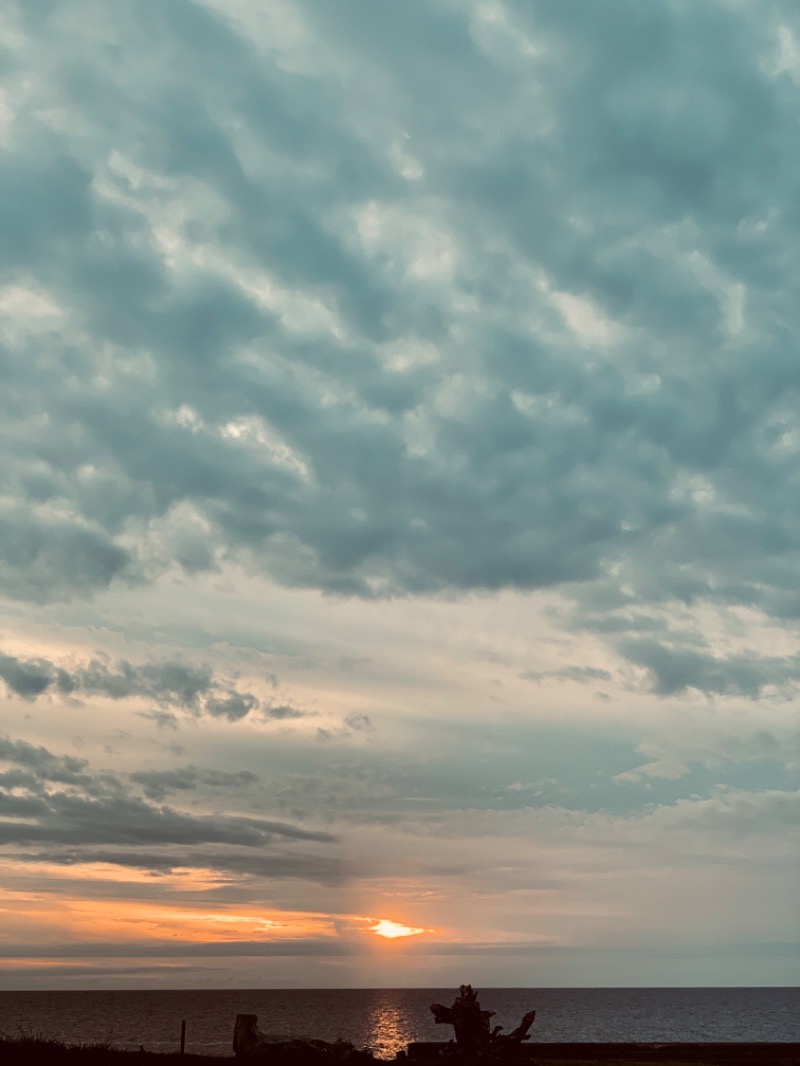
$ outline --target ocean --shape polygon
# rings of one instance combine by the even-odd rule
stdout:
[[[332,990],[244,990],[0,991],[0,1033],[14,1035],[21,1029],[72,1043],[108,1042],[115,1047],[165,1052],[179,1049],[181,1022],[186,1020],[186,1052],[230,1056],[236,1013],[256,1013],[261,1031],[274,1037],[309,1036],[331,1041],[340,1037],[387,1059],[412,1040],[450,1040],[452,1028],[435,1024],[428,1008],[433,1001],[450,1005],[458,990],[450,989]],[[632,1042],[703,1042],[800,1041],[800,988],[492,989],[480,989],[481,1006],[497,1012],[492,1024],[501,1024],[510,1032],[529,1008],[537,1011],[531,1041]]]

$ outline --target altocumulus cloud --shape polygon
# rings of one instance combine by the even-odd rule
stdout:
[[[4,472],[0,576],[8,595],[41,600],[87,593],[114,580],[146,581],[174,565],[192,574],[235,556],[280,582],[363,596],[575,583],[611,609],[676,600],[755,604],[779,617],[796,614],[798,384],[800,369],[790,339],[797,331],[794,179],[800,148],[793,133],[798,94],[791,5],[585,4],[405,4],[402,11],[353,2],[333,10],[312,1],[257,17],[255,7],[167,0],[145,20],[132,2],[98,14],[95,4],[11,5],[3,183],[3,280],[10,341],[2,352],[4,437],[18,445]],[[451,107],[424,107],[434,81]],[[415,41],[411,71],[399,42]]]

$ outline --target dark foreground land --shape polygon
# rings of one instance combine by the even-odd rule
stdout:
[[[405,1061],[408,1066],[544,1066],[551,1063],[560,1066],[800,1066],[800,1043],[673,1043],[669,1044],[579,1043],[527,1043],[511,1052],[469,1060],[452,1050],[452,1044],[412,1044],[395,1062]],[[35,1037],[0,1037],[0,1066],[163,1066],[222,1066],[231,1059],[225,1057],[115,1050],[105,1045],[69,1045]],[[334,1055],[310,1048],[290,1048],[278,1045],[264,1052],[238,1060],[251,1066],[380,1066],[381,1061],[364,1052],[355,1051]]]
[[[505,1066],[543,1066],[550,1064],[563,1066],[669,1066],[800,1066],[800,1043],[612,1043],[525,1043],[509,1054],[505,1060],[502,1055],[495,1061]],[[426,1044],[411,1044],[408,1048],[409,1066],[426,1066],[430,1063],[443,1063],[447,1059],[436,1050],[442,1045]]]

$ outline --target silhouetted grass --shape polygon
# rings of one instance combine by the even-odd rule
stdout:
[[[219,1066],[232,1060],[233,1056],[218,1056],[127,1050],[114,1048],[109,1041],[93,1043],[67,1043],[47,1037],[40,1031],[19,1026],[15,1035],[0,1031],[0,1066],[125,1066]],[[722,1059],[718,1054],[703,1055],[702,1046],[692,1045],[697,1055],[671,1057],[633,1054],[622,1058],[612,1055],[558,1055],[545,1051],[537,1066],[716,1066],[723,1060],[726,1066],[800,1066],[800,1044],[743,1045],[729,1044]],[[283,1057],[266,1054],[251,1059],[251,1066],[319,1066],[319,1058],[313,1055],[306,1060],[302,1055]],[[442,1066],[443,1058],[423,1057],[406,1061],[405,1066]],[[536,1066],[538,1057],[535,1053],[523,1061],[512,1057],[508,1062],[523,1066]],[[467,1066],[466,1061],[453,1057],[452,1062]]]
[[[47,1037],[39,1030],[19,1026],[13,1035],[0,1031],[0,1061],[4,1064],[25,1061],[29,1062],[51,1060],[69,1057],[78,1057],[95,1058],[118,1053],[111,1047],[110,1038],[104,1042],[70,1044]]]

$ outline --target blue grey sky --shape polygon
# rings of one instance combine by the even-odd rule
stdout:
[[[0,986],[8,988],[266,985],[772,985],[800,983],[800,730],[796,704],[800,687],[800,8],[788,0],[9,0],[0,14],[0,847]]]

